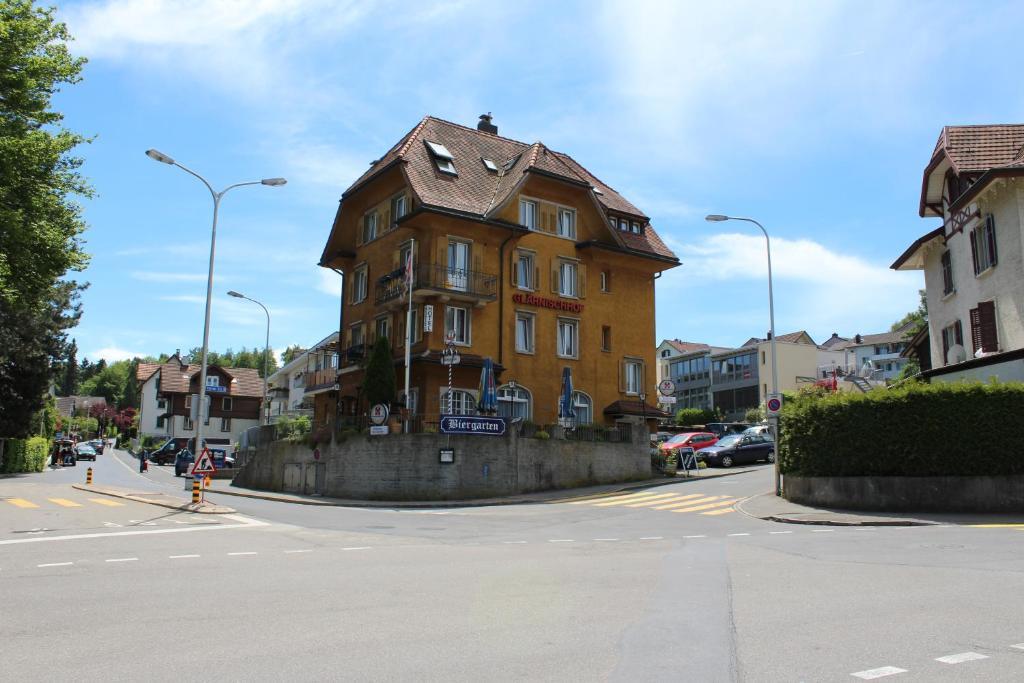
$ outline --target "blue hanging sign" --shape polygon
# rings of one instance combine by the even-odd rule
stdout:
[[[455,415],[441,416],[440,425],[440,433],[445,434],[478,435],[503,436],[506,431],[506,424],[503,418]]]

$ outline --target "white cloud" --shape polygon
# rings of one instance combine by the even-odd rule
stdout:
[[[180,282],[199,282],[207,280],[207,274],[191,273],[163,272],[147,271],[134,271],[129,275],[134,279],[147,282],[169,283]]]
[[[93,359],[102,358],[109,363],[144,356],[145,354],[138,352],[129,351],[115,346],[110,346],[96,350],[85,356]]]
[[[335,272],[325,268],[319,268],[318,279],[316,287],[318,291],[340,299],[341,293],[341,278]]]

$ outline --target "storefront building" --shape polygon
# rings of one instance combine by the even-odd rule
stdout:
[[[640,210],[572,159],[539,143],[527,144],[498,136],[488,116],[474,129],[427,116],[344,193],[320,263],[343,274],[343,286],[337,382],[334,390],[317,395],[316,415],[361,415],[367,407],[361,396],[362,362],[376,338],[387,337],[393,350],[400,394],[404,393],[407,256],[412,251],[412,339],[409,411],[421,415],[475,412],[483,358],[492,358],[498,380],[498,414],[544,424],[556,422],[563,368],[571,368],[577,424],[609,423],[629,414],[651,418],[662,414],[655,407],[655,280],[660,273],[679,264]],[[448,368],[440,364],[447,337],[462,359],[453,369],[449,411]]]

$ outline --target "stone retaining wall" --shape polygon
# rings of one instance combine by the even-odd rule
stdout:
[[[319,446],[320,460],[316,460],[311,447],[282,440],[258,447],[236,477],[235,484],[251,488],[370,500],[451,500],[496,497],[544,490],[648,479],[652,475],[646,430],[635,429],[632,443],[577,442],[558,439],[521,438],[514,434],[502,437],[421,434],[376,436],[352,435],[335,444]],[[439,448],[455,448],[455,463],[439,463]]]
[[[901,477],[803,477],[787,474],[784,478],[784,497],[790,501],[811,506],[855,510],[907,512],[1024,513],[1024,476]]]

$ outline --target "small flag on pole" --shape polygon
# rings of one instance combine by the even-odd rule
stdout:
[[[406,291],[411,291],[413,283],[413,251],[410,247],[405,264],[405,281]]]

